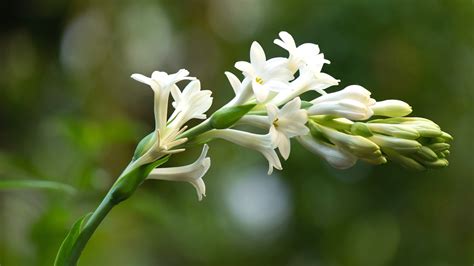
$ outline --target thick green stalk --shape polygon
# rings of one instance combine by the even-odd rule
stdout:
[[[116,204],[112,201],[111,193],[109,192],[102,201],[90,217],[83,228],[75,243],[71,252],[71,256],[68,259],[66,265],[70,265],[72,266],[76,265],[79,258],[83,250],[91,237],[97,228],[106,216],[110,211]]]

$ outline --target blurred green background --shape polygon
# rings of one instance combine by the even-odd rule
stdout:
[[[284,170],[267,177],[266,163],[260,155],[222,141],[212,142],[210,152],[214,164],[206,176],[207,198],[198,203],[193,187],[187,184],[155,181],[145,183],[132,198],[115,208],[99,228],[84,252],[80,265],[333,265],[472,265],[474,261],[473,101],[474,97],[474,8],[472,0],[380,1],[272,1],[268,0],[148,1],[84,1],[19,1],[1,1],[0,45],[0,180],[34,179],[60,181],[78,189],[76,195],[59,191],[30,189],[0,190],[0,265],[52,265],[56,251],[72,222],[95,207],[131,157],[136,143],[153,128],[152,90],[128,78],[133,73],[149,74],[154,70],[173,72],[183,67],[201,79],[204,88],[213,90],[215,110],[231,98],[232,92],[222,72],[228,70],[238,73],[233,67],[234,61],[247,60],[251,41],[258,40],[270,56],[282,56],[287,54],[271,43],[281,29],[290,32],[298,43],[315,42],[332,62],[324,71],[342,80],[340,88],[350,84],[359,84],[371,90],[375,99],[399,98],[414,106],[413,116],[429,117],[454,136],[449,168],[415,173],[391,164],[375,167],[360,163],[350,170],[335,170],[294,142],[290,159],[284,163]],[[199,153],[197,149],[173,159],[169,165],[192,162]]]

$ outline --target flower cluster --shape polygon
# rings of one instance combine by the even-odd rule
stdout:
[[[177,148],[186,142],[188,138],[179,138],[180,134],[184,132],[187,128],[186,123],[192,119],[206,119],[205,112],[211,107],[212,103],[211,91],[207,90],[201,90],[201,86],[200,81],[193,77],[189,77],[189,71],[182,69],[176,73],[169,75],[167,73],[156,71],[149,77],[139,74],[133,74],[132,78],[148,85],[153,89],[154,97],[155,131],[144,139],[139,147],[146,146],[137,152],[131,166],[135,168],[158,160],[166,155],[178,153],[184,151],[184,148]],[[206,144],[201,155],[196,162],[190,165],[186,166],[170,168],[158,168],[152,171],[148,178],[153,179],[184,181],[191,183],[196,189],[200,200],[205,193],[205,188],[202,177],[210,167],[210,158],[206,157],[208,147]],[[170,93],[174,101],[172,104],[174,111],[168,118],[168,105]],[[185,88],[181,91],[176,84],[184,80],[191,80]]]
[[[412,111],[411,105],[399,100],[375,101],[368,90],[358,85],[348,86],[338,92],[326,93],[326,89],[340,82],[322,71],[323,66],[330,63],[320,51],[316,44],[308,43],[297,45],[291,35],[282,31],[274,43],[285,50],[289,56],[268,59],[259,42],[253,42],[250,49],[250,62],[240,61],[234,65],[244,75],[242,80],[230,72],[224,72],[235,94],[234,98],[207,118],[205,114],[212,104],[211,92],[200,88],[200,83],[185,70],[169,75],[163,72],[154,72],[150,78],[135,73],[132,78],[151,86],[155,95],[155,132],[143,140],[135,160],[139,164],[150,163],[166,155],[184,151],[184,146],[207,143],[216,138],[223,139],[262,154],[268,161],[268,174],[272,173],[273,169],[282,169],[278,152],[284,160],[288,159],[291,151],[291,141],[293,137],[308,150],[321,157],[335,168],[343,169],[351,167],[359,160],[374,164],[382,164],[392,160],[406,167],[419,170],[447,166],[451,137],[433,122],[423,118],[407,117]],[[172,168],[159,168],[152,171],[148,178],[191,182],[198,192],[199,200],[206,193],[202,177],[210,167],[210,159],[206,157],[207,149],[206,144],[199,159],[189,166]],[[316,91],[320,96],[308,101],[302,101],[299,97],[309,91]],[[188,129],[186,123],[191,119],[207,119],[198,125]],[[174,111],[168,118],[168,97],[172,94]],[[182,91],[175,84],[183,80],[192,80]]]

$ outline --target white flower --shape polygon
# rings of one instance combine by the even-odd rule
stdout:
[[[280,170],[282,169],[278,156],[275,151],[275,148],[272,142],[271,134],[266,134],[264,135],[251,133],[243,131],[231,129],[224,129],[220,130],[212,130],[202,135],[202,139],[220,138],[241,146],[246,148],[255,150],[259,152],[267,159],[269,166],[268,174],[272,174],[273,168]]]
[[[187,122],[192,119],[205,119],[206,117],[205,112],[211,107],[213,99],[211,96],[212,92],[209,90],[201,90],[201,85],[199,79],[191,82],[184,88],[182,92],[177,88],[171,90],[174,99],[175,101],[171,104],[175,109],[174,113],[169,118],[170,123],[169,128],[180,128]]]
[[[203,149],[200,156],[194,163],[184,166],[179,167],[163,168],[157,168],[153,170],[147,178],[148,179],[152,179],[174,181],[183,181],[191,183],[195,187],[199,200],[202,200],[202,197],[205,196],[205,184],[202,178],[206,173],[210,167],[211,161],[209,157],[206,157],[208,149],[208,145],[204,145]]]
[[[154,104],[155,126],[155,132],[151,142],[150,147],[140,158],[135,161],[134,166],[137,166],[152,162],[167,154],[170,154],[184,151],[184,149],[174,149],[175,147],[181,145],[188,140],[185,138],[177,139],[177,136],[184,131],[187,127],[175,127],[171,128],[167,127],[167,117],[168,101],[171,90],[176,91],[180,91],[175,84],[180,81],[185,80],[194,80],[194,77],[189,77],[189,71],[182,69],[173,74],[167,74],[166,72],[154,71],[150,78],[140,74],[133,74],[131,77],[136,80],[150,86],[154,92]]]
[[[362,87],[357,85],[351,85],[339,91],[323,95],[311,101],[312,105],[308,110],[308,115],[334,115],[346,118],[352,120],[365,120],[369,118],[374,114],[371,108],[370,108],[376,101],[370,98],[370,92]]]
[[[289,68],[295,73],[299,68],[304,67],[308,68],[312,70],[312,72],[320,72],[324,64],[329,64],[330,62],[324,58],[324,54],[320,53],[320,50],[318,45],[311,43],[305,43],[301,45],[297,46],[293,38],[289,33],[283,31],[279,33],[280,39],[275,39],[274,42],[276,44],[289,52]]]
[[[270,124],[270,133],[273,143],[279,149],[280,153],[285,160],[289,157],[291,147],[290,138],[301,135],[305,135],[310,131],[305,125],[307,121],[307,114],[305,110],[301,109],[301,102],[300,98],[295,98],[282,107],[280,110],[273,104],[267,104],[268,120]]]
[[[399,100],[385,100],[383,101],[379,101],[374,104],[371,108],[375,115],[385,116],[390,117],[402,117],[407,115],[411,113],[413,111],[412,110],[411,106],[404,102]]]
[[[170,92],[177,82],[184,80],[194,80],[194,77],[189,77],[189,72],[184,69],[180,69],[177,73],[171,74],[167,74],[166,72],[154,71],[151,76],[151,78],[145,76],[141,74],[135,74],[131,75],[132,78],[140,82],[144,83],[148,85],[153,89],[155,97],[154,105],[155,121],[155,126],[157,130],[159,129],[163,130],[166,126],[167,122],[167,118],[168,100]]]
[[[307,149],[313,153],[325,159],[329,164],[335,168],[340,169],[346,169],[352,167],[357,161],[357,157],[345,151],[338,148],[334,145],[327,143],[322,142],[315,139],[310,135],[303,136],[297,137],[297,140]]]
[[[233,73],[226,71],[225,74],[236,96],[237,96],[241,93],[243,88],[242,89],[242,84],[238,77],[233,74]]]
[[[257,42],[253,42],[250,51],[250,63],[242,61],[235,63],[235,67],[243,72],[243,73],[247,79],[251,80],[252,88],[257,101],[262,102],[267,99],[271,91],[277,92],[281,91],[288,90],[288,81],[292,80],[293,78],[292,72],[287,68],[287,58],[274,58],[267,60],[263,49]]]

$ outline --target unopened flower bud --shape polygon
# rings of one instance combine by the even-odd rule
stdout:
[[[332,142],[342,149],[346,150],[358,157],[365,158],[376,158],[381,155],[379,147],[373,142],[366,138],[359,136],[355,136],[343,133],[333,129],[324,126],[316,125],[317,129],[321,131],[322,134]]]
[[[403,155],[392,149],[388,148],[384,148],[384,153],[386,153],[389,157],[389,159],[398,163],[404,167],[410,169],[418,170],[421,171],[426,170],[426,167],[421,164],[414,159],[408,157]]]
[[[385,123],[367,123],[366,125],[371,131],[400,138],[409,139],[416,139],[420,137],[420,135],[418,131],[407,125],[383,124]]]
[[[357,157],[343,150],[339,149],[334,145],[320,141],[314,138],[310,135],[303,136],[297,137],[297,140],[307,149],[313,153],[323,158],[333,167],[339,169],[346,169],[351,167],[357,162]]]
[[[422,145],[418,142],[414,140],[411,140],[393,137],[381,135],[378,135],[378,134],[368,138],[372,141],[383,148],[387,147],[402,153],[409,153],[418,151],[421,147]]]
[[[379,101],[370,107],[373,111],[375,115],[385,116],[390,117],[402,117],[407,115],[411,113],[413,111],[412,110],[411,106],[404,102],[399,100],[386,100],[382,101]]]
[[[239,119],[249,112],[256,104],[247,104],[249,105],[244,105],[229,107],[224,107],[217,111],[211,116],[210,121],[212,127],[216,129],[224,129],[229,127],[236,123]]]
[[[365,120],[369,118],[374,114],[370,107],[375,101],[370,98],[370,92],[360,86],[352,85],[340,91],[323,95],[310,102],[314,105],[308,109],[308,115],[333,115],[353,120]]]
[[[446,143],[435,143],[427,146],[429,147],[429,148],[435,152],[442,152],[449,149],[450,148],[450,144]]]
[[[425,160],[428,161],[436,161],[438,158],[437,154],[432,150],[428,147],[426,146],[422,146],[420,149],[416,154],[421,157]]]

